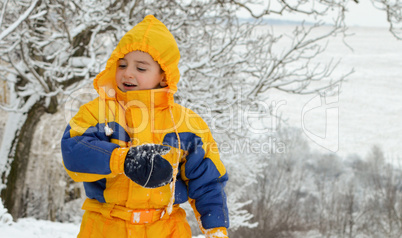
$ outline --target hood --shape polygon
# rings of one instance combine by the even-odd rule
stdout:
[[[114,98],[117,88],[115,77],[117,63],[119,59],[124,57],[124,55],[132,51],[142,51],[150,54],[155,61],[157,61],[166,75],[168,96],[169,103],[173,103],[173,96],[177,89],[177,84],[180,78],[178,66],[180,54],[177,44],[173,36],[164,24],[153,16],[149,15],[124,35],[112,53],[107,62],[105,69],[95,77],[93,85],[101,97],[110,98]],[[130,91],[129,94],[136,91]]]

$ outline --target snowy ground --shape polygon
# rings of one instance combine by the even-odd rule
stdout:
[[[53,222],[45,220],[38,220],[34,218],[24,218],[20,219],[19,218],[17,222],[13,222],[11,216],[4,207],[0,198],[0,238],[24,238],[28,237],[33,238],[71,238],[76,237],[79,232],[80,227],[80,223],[67,223]],[[204,238],[203,234],[198,236],[194,236],[193,238]]]
[[[76,237],[78,233],[80,224],[62,223],[40,220],[36,220],[33,218],[25,218],[23,219],[19,219],[18,222],[9,224],[8,225],[0,223],[0,236],[3,238],[28,238],[26,237],[35,238],[69,238]],[[192,238],[201,238],[205,237],[201,235],[199,236],[195,236]]]
[[[28,237],[33,238],[71,238],[76,237],[79,232],[80,227],[80,223],[67,223],[53,222],[45,220],[38,220],[34,218],[20,218],[17,222],[13,222],[11,216],[4,207],[0,198],[0,238],[24,238]],[[206,236],[200,235],[196,236],[193,236],[193,238],[203,238]]]
[[[24,238],[28,237],[37,238],[69,238],[76,237],[78,233],[79,229],[79,224],[64,223],[60,223],[48,221],[40,220],[36,220],[33,218],[25,218],[23,219],[19,219],[18,222],[9,224],[8,225],[4,224],[0,225],[0,229],[1,237],[6,238]]]

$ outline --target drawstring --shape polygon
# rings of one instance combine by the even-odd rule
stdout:
[[[173,162],[173,179],[170,185],[171,195],[169,203],[166,209],[166,210],[169,216],[171,214],[173,207],[174,200],[175,194],[175,185],[179,167],[180,157],[181,144],[179,134],[177,128],[172,111],[172,105],[169,106],[169,110],[171,117],[171,119],[173,123],[175,132],[178,140],[178,155],[176,160],[174,164]]]
[[[103,106],[104,110],[105,124],[104,129],[105,135],[109,137],[110,136],[114,133],[113,129],[108,126],[108,113],[106,112],[110,111],[113,115],[114,118],[115,116],[112,110],[110,110],[110,108],[106,106],[106,99],[103,99],[104,104]]]

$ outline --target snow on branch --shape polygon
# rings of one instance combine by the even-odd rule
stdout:
[[[12,32],[24,21],[25,21],[34,9],[36,6],[39,0],[35,0],[27,10],[11,25],[5,30],[0,33],[0,41],[5,37]],[[4,10],[6,8],[7,2],[5,2],[4,6]],[[3,18],[3,13],[2,16]]]
[[[230,0],[231,3],[235,5],[240,9],[244,10],[249,13],[251,17],[257,19],[261,18],[265,16],[276,15],[282,16],[288,13],[297,14],[317,16],[323,16],[327,15],[329,11],[335,8],[341,8],[346,5],[344,1],[315,1],[287,0],[265,1],[266,2],[256,1]]]

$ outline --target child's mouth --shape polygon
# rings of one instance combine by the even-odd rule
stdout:
[[[137,85],[129,83],[123,83],[123,85],[126,90],[130,90],[135,89],[136,86],[137,88]]]

